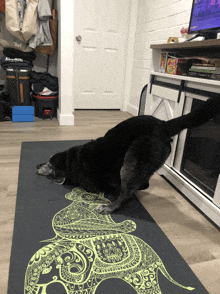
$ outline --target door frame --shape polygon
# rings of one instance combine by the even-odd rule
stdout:
[[[57,69],[59,80],[59,105],[57,113],[57,118],[60,125],[74,125],[74,96],[75,92],[74,81],[74,49],[76,45],[75,39],[76,33],[77,35],[75,24],[75,4],[77,0],[69,1],[68,4],[62,0],[57,0],[57,7],[59,23],[58,34],[58,56]],[[126,46],[127,50],[125,59],[124,82],[124,93],[122,101],[123,101],[121,110],[126,112],[129,99],[131,87],[131,83],[133,63],[133,58],[137,17],[138,13],[138,1],[132,0],[130,2],[130,10],[128,34],[128,40]]]

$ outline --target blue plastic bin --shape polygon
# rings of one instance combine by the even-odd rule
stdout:
[[[12,111],[12,121],[15,122],[33,122],[34,120],[34,106],[13,106]]]

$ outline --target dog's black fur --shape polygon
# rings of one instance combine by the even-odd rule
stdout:
[[[108,131],[104,136],[80,146],[73,147],[68,150],[55,154],[50,158],[49,162],[38,166],[38,173],[44,175],[51,175],[55,178],[55,182],[62,184],[67,180],[75,186],[79,186],[90,192],[107,192],[114,193],[119,196],[116,201],[108,205],[101,205],[97,207],[98,212],[105,214],[110,213],[121,207],[122,203],[130,197],[138,190],[146,189],[149,185],[149,180],[153,173],[162,166],[170,154],[172,137],[184,129],[198,126],[206,122],[220,112],[220,96],[216,95],[205,102],[202,106],[188,114],[165,122],[154,117],[145,115],[130,118],[120,123]]]

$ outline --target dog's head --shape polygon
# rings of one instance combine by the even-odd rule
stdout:
[[[66,178],[66,152],[61,152],[51,156],[50,159],[47,163],[44,163],[37,165],[37,173],[40,175],[47,176],[52,179],[54,183],[61,185],[65,182]]]

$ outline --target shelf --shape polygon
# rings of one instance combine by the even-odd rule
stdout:
[[[150,45],[151,50],[152,49],[158,49],[164,51],[170,52],[174,52],[174,51],[182,55],[190,56],[194,56],[199,55],[197,56],[207,55],[205,56],[215,58],[220,57],[220,39],[210,39],[212,40],[194,41],[177,43],[167,44],[154,44]]]
[[[167,44],[154,44],[150,45],[150,48],[153,49],[165,49],[170,50],[183,49],[187,49],[198,48],[198,49],[202,48],[206,48],[210,49],[210,47],[219,47],[220,49],[220,39],[210,39],[212,40],[194,41],[186,42]]]
[[[183,80],[187,81],[192,82],[203,84],[210,85],[220,86],[220,81],[211,79],[197,78],[188,76],[178,75],[172,75],[165,73],[161,73],[153,71],[151,71],[150,74],[153,75],[160,76],[166,78],[168,78],[176,80]]]

